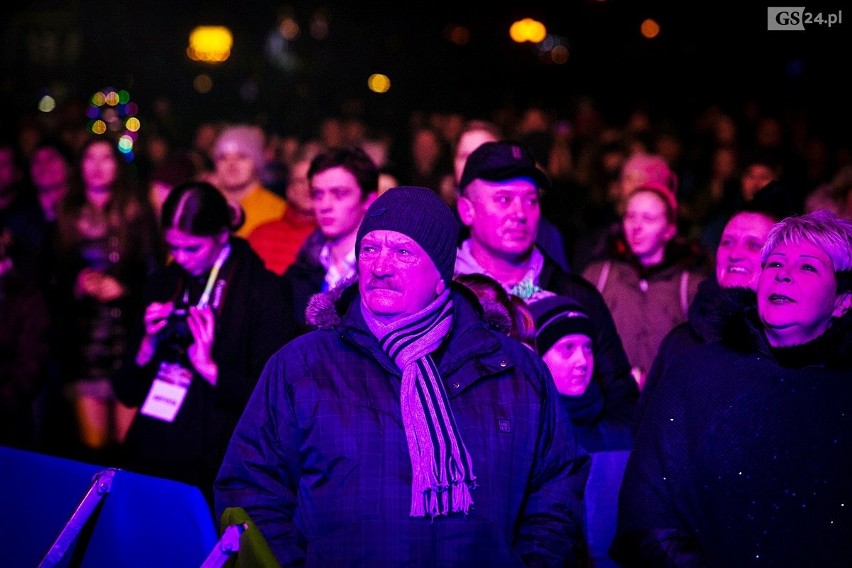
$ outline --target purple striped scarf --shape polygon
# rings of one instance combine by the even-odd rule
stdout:
[[[401,408],[413,473],[410,517],[446,515],[453,512],[467,512],[473,503],[470,491],[475,485],[471,459],[460,436],[439,371],[430,354],[437,348],[451,330],[453,304],[446,289],[438,298],[420,312],[385,325],[380,322],[366,309],[361,309],[367,324],[379,341],[381,347],[402,371]]]

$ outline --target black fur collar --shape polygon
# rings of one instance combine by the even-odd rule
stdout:
[[[788,352],[790,348],[779,350],[770,348],[763,332],[762,326],[757,315],[756,294],[750,290],[722,296],[717,314],[720,319],[720,333],[722,343],[737,351],[744,352],[752,352],[757,351],[771,356],[786,366],[800,366],[796,363],[800,357],[790,359],[785,356],[779,357],[782,352]],[[852,370],[852,312],[848,312],[844,317],[833,319],[831,325],[823,335],[812,342],[818,348],[814,349],[807,346],[797,346],[792,350],[809,353],[809,360],[831,368]],[[814,357],[814,351],[821,353],[821,357]]]

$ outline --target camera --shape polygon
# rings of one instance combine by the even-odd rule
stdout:
[[[164,350],[163,355],[179,356],[184,354],[189,346],[194,340],[190,329],[187,322],[188,310],[185,306],[183,307],[176,307],[168,317],[166,325],[158,334],[157,342],[158,348]]]

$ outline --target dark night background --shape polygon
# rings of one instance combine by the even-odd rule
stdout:
[[[567,114],[579,98],[590,97],[615,122],[641,104],[658,116],[682,122],[712,101],[734,108],[754,99],[770,110],[792,109],[808,114],[814,127],[832,138],[845,137],[850,125],[848,63],[852,45],[852,7],[841,25],[831,29],[812,27],[802,32],[767,32],[767,4],[719,2],[637,2],[628,0],[492,3],[485,9],[461,2],[396,3],[274,2],[266,0],[243,3],[150,0],[135,2],[30,2],[4,9],[0,91],[4,123],[13,123],[21,115],[33,112],[39,96],[48,91],[59,99],[87,99],[95,91],[108,86],[128,89],[144,117],[157,97],[168,97],[186,127],[205,119],[261,119],[271,131],[294,132],[308,131],[319,117],[339,111],[354,99],[369,119],[378,123],[404,121],[412,110],[443,110],[483,116],[502,105],[540,104]],[[564,65],[542,64],[529,44],[513,44],[508,37],[509,24],[523,17],[535,17],[567,42],[571,57]],[[230,60],[215,67],[190,61],[185,55],[189,31],[199,24],[224,24],[233,30],[234,46]],[[287,71],[273,64],[263,47],[284,8],[292,9],[304,32],[289,46],[297,64]],[[325,41],[313,40],[307,32],[308,17],[320,7],[329,12],[329,35]],[[366,77],[376,71],[389,75],[394,86],[387,95],[367,92]],[[470,41],[462,47],[444,40],[447,24],[463,24],[470,29]],[[639,23],[653,16],[663,27],[660,36],[650,42],[638,34]],[[194,92],[191,80],[202,71],[214,78],[213,91],[203,95]],[[836,11],[842,4],[807,5],[810,11]]]

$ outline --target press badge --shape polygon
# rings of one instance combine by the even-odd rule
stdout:
[[[185,399],[193,374],[187,369],[178,364],[162,362],[145,401],[139,411],[146,416],[172,423]]]

